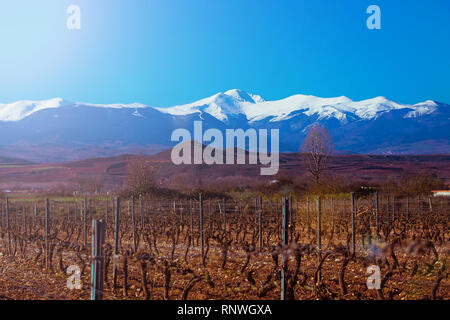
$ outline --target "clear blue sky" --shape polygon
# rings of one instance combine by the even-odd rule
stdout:
[[[185,103],[233,88],[238,88],[261,95],[267,99],[278,99],[298,93],[328,97],[345,95],[356,100],[382,95],[403,103],[414,103],[428,99],[450,103],[450,0],[368,0],[87,0],[16,0],[0,2],[0,103],[24,99],[45,99],[59,96],[69,100],[99,103],[124,103],[139,102],[161,107]],[[372,4],[380,5],[382,15],[382,30],[368,30],[366,26],[366,8]],[[82,30],[71,31],[66,28],[67,8],[71,3],[81,7]]]

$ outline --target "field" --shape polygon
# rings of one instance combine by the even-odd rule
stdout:
[[[17,165],[17,161],[4,166],[0,166],[0,191],[7,189],[28,192],[46,192],[50,190],[60,193],[63,189],[93,192],[92,186],[97,185],[106,190],[113,190],[120,191],[127,178],[129,166],[138,159],[144,159],[155,172],[158,183],[162,186],[175,189],[188,187],[195,188],[203,186],[221,186],[229,189],[237,187],[253,185],[263,182],[263,178],[259,174],[261,165],[210,165],[200,166],[186,165],[174,166],[170,157],[170,151],[166,151],[152,156],[125,155],[115,157],[88,159],[72,162],[65,162],[50,164],[37,164]],[[389,179],[398,180],[403,174],[423,172],[429,174],[435,174],[444,180],[447,184],[450,183],[450,155],[395,156],[369,155],[335,155],[329,159],[328,170],[338,177],[344,180],[357,180],[366,185],[370,185],[382,182]],[[307,173],[300,155],[293,153],[280,154],[280,169],[279,176],[304,177]]]
[[[191,198],[169,199],[144,198],[140,199],[97,197],[93,195],[86,198],[39,198],[35,196],[15,196],[1,202],[0,299],[89,299],[91,288],[91,269],[93,262],[102,262],[103,299],[280,299],[283,291],[284,299],[403,299],[449,299],[449,234],[448,230],[449,198],[413,197],[367,193],[325,195],[320,198],[312,195],[295,198],[267,198],[254,194],[245,198]],[[101,220],[106,224],[104,244],[99,255],[94,258],[91,250],[92,236],[92,220]],[[78,270],[81,275],[81,289],[69,289],[67,285]],[[368,279],[376,279],[376,269],[380,271],[379,288],[368,289]]]

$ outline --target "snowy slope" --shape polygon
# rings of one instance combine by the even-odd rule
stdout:
[[[434,112],[436,107],[436,103],[430,100],[413,105],[406,105],[400,104],[382,97],[378,97],[371,99],[360,101],[353,101],[345,96],[334,98],[322,98],[309,95],[295,95],[281,100],[273,101],[266,101],[260,96],[249,94],[241,90],[233,89],[189,104],[176,106],[169,108],[155,108],[159,111],[173,115],[187,115],[197,113],[207,113],[221,121],[228,121],[230,116],[240,114],[244,115],[250,123],[263,120],[269,118],[271,122],[283,121],[289,119],[294,113],[299,111],[308,116],[318,115],[318,120],[334,118],[345,124],[348,120],[348,116],[351,115],[357,119],[373,119],[385,112],[402,109],[411,109],[406,117],[414,117]]]
[[[296,152],[303,141],[310,126],[318,122],[325,125],[332,135],[337,150],[361,153],[411,153],[441,153],[450,154],[450,105],[429,100],[413,105],[401,104],[381,97],[360,101],[353,101],[347,97],[323,98],[307,95],[297,95],[274,101],[266,101],[260,96],[234,89],[191,103],[164,109],[151,107],[139,103],[125,104],[96,104],[66,101],[60,98],[40,101],[21,101],[0,105],[0,149],[9,148],[15,152],[14,157],[25,158],[41,150],[46,161],[60,161],[68,156],[65,148],[73,147],[77,150],[88,150],[82,155],[95,157],[105,155],[102,150],[119,154],[125,150],[140,150],[149,146],[168,147],[175,144],[170,138],[175,129],[184,128],[192,132],[194,120],[203,120],[203,129],[215,128],[223,132],[229,128],[279,129],[280,152]]]
[[[66,103],[63,99],[59,98],[54,98],[54,99],[39,101],[33,101],[27,100],[19,101],[7,104],[0,104],[0,121],[19,121],[28,116],[36,112],[41,110],[54,108],[58,108],[62,106]]]
[[[265,101],[261,96],[250,94],[241,90],[233,89],[192,103],[166,108],[153,108],[163,113],[178,116],[206,113],[223,122],[227,122],[234,116],[243,115],[250,123],[267,119],[273,122],[287,120],[297,111],[309,116],[317,115],[318,120],[335,118],[342,123],[347,123],[350,117],[354,119],[373,119],[386,112],[402,109],[410,109],[405,117],[418,117],[425,114],[433,113],[436,109],[436,103],[430,100],[413,105],[403,105],[382,97],[359,101],[353,101],[345,96],[334,98],[322,98],[309,95],[295,95],[278,101]],[[79,107],[78,106],[117,109],[135,109],[135,115],[140,115],[137,109],[148,108],[148,106],[139,103],[125,104],[108,104],[72,103],[59,98],[37,101],[20,101],[8,104],[0,104],[0,121],[19,121],[38,111],[66,106]]]
[[[0,121],[10,122],[13,121],[19,121],[37,112],[47,109],[55,109],[63,107],[77,107],[82,106],[100,108],[120,109],[127,108],[136,109],[135,113],[138,114],[137,109],[143,108],[147,108],[147,106],[138,103],[128,104],[97,104],[83,103],[79,102],[75,103],[60,98],[48,99],[50,100],[35,101],[27,100],[19,101],[7,104],[0,104]]]

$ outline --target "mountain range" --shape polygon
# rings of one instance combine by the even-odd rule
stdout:
[[[0,105],[0,156],[26,159],[37,162],[53,162],[131,153],[153,154],[176,144],[170,141],[171,133],[178,128],[186,128],[192,132],[194,120],[203,120],[203,129],[216,128],[223,131],[228,128],[280,129],[280,152],[294,152],[298,150],[311,125],[318,123],[324,124],[332,135],[337,151],[344,153],[387,154],[450,154],[450,105],[430,100],[412,105],[401,104],[383,97],[359,101],[353,101],[347,97],[325,98],[299,94],[275,101],[266,101],[263,97],[234,89],[191,103],[167,108],[151,107],[140,103],[103,105],[68,101],[60,98],[40,101],[21,101]]]

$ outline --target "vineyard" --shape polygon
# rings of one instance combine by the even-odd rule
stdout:
[[[398,196],[374,193],[354,193],[322,196],[271,198],[256,196],[244,199],[206,199],[200,194],[192,198],[175,199],[93,197],[65,199],[6,199],[1,202],[0,251],[1,299],[24,297],[44,299],[182,299],[253,299],[298,299],[449,299],[449,199],[443,198]],[[378,269],[380,278],[378,288],[368,289],[368,278],[376,275]],[[80,275],[80,288],[68,287],[68,278]],[[29,278],[19,282],[19,275]]]

